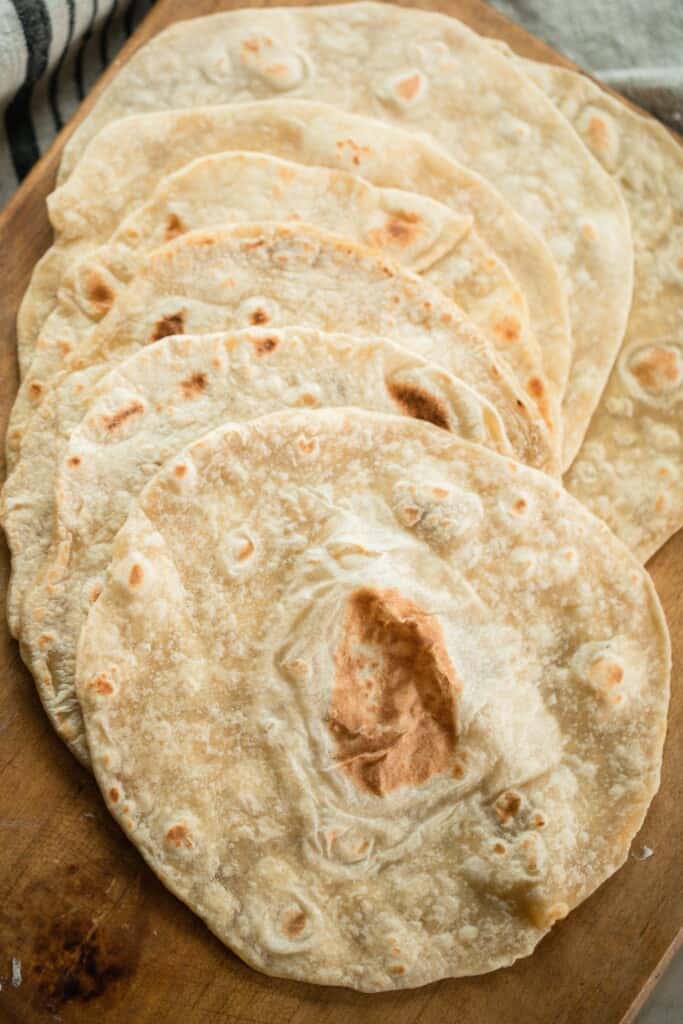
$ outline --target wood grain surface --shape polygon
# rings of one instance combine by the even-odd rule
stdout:
[[[91,777],[73,759],[52,730],[2,619],[0,632],[0,1022],[105,1022],[113,1024],[206,1024],[354,1024],[443,1024],[623,1024],[631,1020],[679,942],[683,919],[680,855],[683,850],[683,696],[679,671],[683,660],[683,534],[676,536],[649,563],[671,627],[674,652],[673,697],[661,788],[633,850],[648,845],[655,853],[647,860],[630,859],[624,868],[544,939],[534,956],[491,976],[440,983],[409,992],[371,996],[271,979],[254,972],[229,953],[189,911],[163,888],[109,817]],[[33,170],[0,219],[0,435],[4,430],[17,382],[14,331],[15,313],[35,262],[51,241],[44,200],[52,187],[63,143],[117,69],[142,43],[172,20],[248,4],[205,0],[160,0],[50,151]],[[478,31],[503,38],[524,55],[558,63],[570,63],[477,0],[451,0],[420,5],[454,14]],[[3,542],[0,552],[0,588],[7,588],[8,556]]]

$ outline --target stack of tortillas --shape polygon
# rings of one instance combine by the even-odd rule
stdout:
[[[671,136],[577,74],[524,61],[448,17],[382,4],[236,11],[176,24],[135,53],[69,139],[49,208],[55,242],[36,267],[17,321],[22,381],[9,428],[2,518],[14,558],[8,617],[55,729],[96,776],[110,810],[160,878],[247,962],[270,974],[376,991],[493,970],[531,952],[545,933],[621,865],[657,787],[666,725],[670,657],[666,625],[644,562],[682,523],[683,153]]]

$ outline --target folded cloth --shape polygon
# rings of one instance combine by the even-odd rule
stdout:
[[[0,136],[0,209],[4,206],[17,185],[76,109],[93,84],[149,9],[153,0],[0,0],[0,113],[2,117]]]
[[[674,129],[683,130],[683,0],[550,0],[488,0],[491,4],[566,55],[586,70],[658,117]]]

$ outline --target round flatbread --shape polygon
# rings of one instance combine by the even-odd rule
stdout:
[[[282,408],[348,406],[395,413],[429,421],[468,440],[508,454],[512,453],[496,410],[451,375],[388,341],[355,339],[302,328],[277,331],[253,330],[232,335],[167,338],[140,351],[95,384],[91,369],[69,376],[46,405],[60,411],[49,425],[42,415],[20,463],[21,473],[11,485],[17,511],[9,517],[8,532],[13,554],[13,588],[21,592],[32,577],[38,581],[21,606],[21,649],[54,727],[82,762],[88,762],[82,719],[74,688],[76,646],[83,622],[103,583],[114,536],[124,522],[132,500],[159,467],[186,444],[227,420],[244,421]],[[72,430],[66,410],[76,407],[78,394],[88,396],[87,414]]]
[[[454,300],[481,329],[531,397],[548,423],[552,422],[549,393],[541,363],[540,350],[530,328],[527,308],[521,291],[506,267],[473,230],[473,219],[421,195],[400,190],[378,188],[347,172],[301,165],[263,154],[232,152],[198,159],[162,181],[148,201],[124,220],[106,245],[93,253],[91,302],[100,318],[120,288],[130,281],[143,258],[158,246],[189,231],[229,223],[259,222],[265,220],[307,222],[360,242],[424,276]],[[70,349],[76,351],[82,332],[70,306],[67,317],[52,315],[41,331],[36,358],[26,378],[24,392],[44,383],[62,366]],[[81,279],[88,280],[90,259],[86,257],[77,264]],[[105,302],[100,281],[105,273],[109,294]],[[84,315],[86,330],[93,320]]]
[[[433,137],[450,154],[483,175],[541,232],[562,270],[570,305],[574,350],[563,408],[565,423],[565,466],[574,458],[608,376],[625,330],[632,287],[633,254],[628,214],[620,190],[583,145],[567,121],[534,83],[491,45],[452,17],[386,4],[362,3],[348,5],[233,11],[173,24],[136,52],[100,96],[63,150],[62,179],[69,173],[88,142],[108,122],[137,112],[267,98],[284,93],[323,101]]]
[[[84,627],[78,652],[77,683],[94,769],[109,809],[162,880],[247,962],[269,974],[375,991],[493,970],[529,953],[548,929],[622,864],[658,783],[668,697],[669,647],[664,620],[650,579],[610,530],[548,477],[417,422],[355,410],[280,414],[240,427],[222,427],[183,450],[146,487],[116,540],[107,582]]]

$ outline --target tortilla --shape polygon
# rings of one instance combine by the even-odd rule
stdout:
[[[569,300],[574,349],[563,407],[565,426],[565,466],[572,461],[605,384],[624,333],[632,285],[632,248],[628,216],[620,190],[591,156],[561,114],[535,85],[491,45],[451,17],[384,4],[358,3],[353,5],[233,11],[173,24],[135,53],[104,91],[64,148],[61,179],[65,180],[90,139],[109,122],[132,113],[266,98],[284,93],[318,99],[432,136],[448,153],[485,176],[543,236],[561,267]]]
[[[298,324],[354,334],[386,335],[451,371],[489,400],[499,410],[515,452],[522,460],[555,473],[557,465],[549,436],[517,382],[496,358],[486,340],[443,294],[423,280],[379,258],[374,252],[308,225],[250,224],[189,233],[147,257],[126,289],[108,266],[93,258],[82,269],[79,263],[59,293],[59,304],[53,315],[65,348],[70,349],[63,364],[69,371],[126,355],[135,348],[173,334],[196,333],[268,324],[279,326]],[[25,379],[13,409],[6,441],[12,469],[34,404],[43,399],[51,382]]]
[[[658,783],[666,721],[670,653],[664,621],[651,580],[606,527],[548,477],[426,425],[358,410],[278,414],[242,427],[221,427],[175,456],[145,488],[117,538],[107,581],[84,626],[78,653],[77,682],[95,774],[109,809],[159,877],[249,964],[272,975],[377,992],[493,970],[530,953],[545,932],[622,864]]]
[[[211,228],[218,224],[270,220],[307,222],[362,242],[426,277],[452,298],[483,331],[531,396],[548,423],[552,422],[549,394],[543,374],[540,351],[529,325],[528,311],[521,291],[505,266],[473,230],[471,215],[456,215],[451,209],[418,194],[392,189],[379,189],[346,172],[300,165],[261,154],[235,152],[200,158],[161,182],[147,203],[128,216],[94,257],[106,273],[110,294],[104,302],[100,285],[89,298],[95,314],[101,316],[113,300],[118,284],[130,282],[142,257],[165,242],[196,228]],[[73,310],[69,306],[67,319],[52,315],[41,331],[38,353],[22,389],[27,409],[30,395],[37,384],[41,386],[62,366],[69,351],[77,348],[78,329],[73,325]],[[88,256],[77,264],[82,278],[88,275]],[[15,424],[21,415],[19,404],[13,418]],[[555,417],[559,417],[559,403],[555,403]]]
[[[34,456],[21,458],[25,482],[35,485],[24,494],[22,556],[15,558],[15,573],[32,568],[53,537],[48,559],[36,574],[38,581],[23,603],[21,653],[34,675],[45,707],[56,729],[81,761],[88,761],[81,714],[74,693],[75,654],[81,627],[104,579],[115,534],[125,520],[131,501],[156,470],[182,447],[227,420],[241,421],[283,408],[350,405],[425,419],[466,439],[510,455],[511,449],[495,410],[449,374],[385,340],[360,340],[299,327],[277,331],[255,330],[229,335],[167,338],[136,353],[96,383],[89,381],[90,400],[84,419],[69,433],[51,436],[45,428],[34,433]],[[69,408],[81,374],[73,374],[63,384],[59,409]],[[35,479],[49,484],[36,494]],[[47,462],[51,472],[35,469]]]
[[[583,444],[566,478],[566,486],[613,530],[645,563],[683,523],[683,150],[661,124],[637,114],[578,73],[524,62],[525,68],[548,93],[605,168],[622,187],[631,218],[635,251],[635,280],[633,300],[624,342]]]

